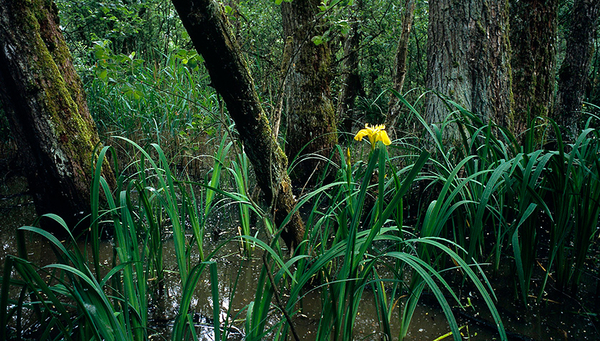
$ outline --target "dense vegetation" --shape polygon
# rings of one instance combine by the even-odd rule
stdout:
[[[585,94],[583,130],[570,138],[547,116],[531,121],[526,133],[516,137],[509,128],[484,120],[447,96],[426,90],[428,3],[417,1],[408,49],[406,82],[402,93],[390,90],[403,7],[399,1],[324,2],[321,16],[328,25],[323,35],[314,37],[313,44],[327,43],[331,49],[332,93],[341,92],[346,39],[354,21],[360,22],[360,90],[352,109],[350,132],[339,118],[340,143],[331,151],[315,186],[294,189],[306,228],[305,241],[291,251],[278,238],[287,223],[275,225],[270,205],[260,200],[250,162],[220,95],[211,86],[211,79],[170,1],[57,1],[62,28],[86,91],[88,105],[104,141],[91,165],[91,215],[76,229],[51,213],[17,231],[18,254],[5,256],[0,293],[0,323],[11,327],[3,329],[1,339],[75,339],[144,340],[158,336],[175,340],[198,339],[207,327],[197,328],[192,302],[198,286],[210,293],[212,306],[209,315],[214,340],[233,338],[238,327],[246,339],[304,339],[295,328],[306,296],[318,292],[321,314],[314,331],[318,340],[351,340],[363,293],[373,293],[378,337],[384,339],[404,339],[419,301],[424,295],[432,295],[439,304],[455,340],[459,340],[465,324],[456,318],[456,311],[471,305],[470,291],[477,309],[487,316],[496,336],[505,341],[508,328],[498,312],[497,282],[507,281],[506,272],[517,274],[508,280],[512,295],[501,299],[512,300],[526,313],[531,306],[547,304],[556,292],[581,293],[581,283],[598,285],[598,220],[600,213],[600,101],[600,48],[594,53]],[[262,106],[273,123],[281,113],[286,39],[282,35],[280,6],[268,0],[248,2],[233,1],[222,4],[253,75]],[[226,244],[239,244],[240,257],[262,262],[252,302],[240,311],[221,305],[218,271]],[[165,332],[158,333],[155,312],[170,280],[180,284],[176,315]],[[51,264],[36,264],[27,259],[32,235],[45,240],[57,258]],[[424,117],[427,96],[438,96],[452,113],[445,121],[432,124]],[[560,2],[557,55],[563,55],[571,1]],[[402,111],[392,127],[370,126],[357,135],[364,125],[385,123],[391,102],[398,101]],[[172,241],[177,264],[165,267],[164,251],[167,240]],[[117,176],[114,189],[101,175],[102,166],[110,165]],[[109,239],[113,255],[108,261],[100,258],[101,238]],[[39,227],[39,220],[54,220],[60,228],[56,235]],[[232,228],[211,225],[216,216],[229,215]],[[0,121],[1,145],[9,145],[7,123]],[[283,116],[278,141],[286,145],[286,122]],[[290,157],[290,172],[304,159]],[[459,139],[447,139],[447,130],[459,131]],[[230,302],[235,295],[239,278],[231,283]],[[586,316],[596,325],[598,311],[592,310]],[[214,244],[206,240],[227,230]],[[584,309],[595,309],[583,302]]]

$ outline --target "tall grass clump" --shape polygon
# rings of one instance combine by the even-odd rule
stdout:
[[[165,238],[172,238],[176,259],[176,275],[182,291],[171,332],[172,340],[197,339],[197,333],[190,308],[201,275],[208,269],[213,308],[214,339],[225,338],[232,311],[222,320],[219,299],[217,265],[212,258],[218,249],[207,255],[203,251],[206,223],[221,197],[238,206],[240,230],[238,238],[247,258],[261,251],[262,262],[254,300],[237,316],[244,319],[246,340],[299,338],[294,324],[308,294],[318,292],[321,303],[321,316],[316,333],[318,340],[346,340],[355,337],[354,327],[365,291],[373,292],[381,333],[390,339],[405,337],[420,297],[427,290],[437,299],[447,319],[454,339],[460,340],[460,328],[452,310],[455,305],[462,306],[462,302],[449,283],[446,270],[457,268],[480,293],[491,312],[502,340],[506,337],[500,318],[494,306],[495,295],[478,263],[463,260],[469,253],[466,248],[441,236],[419,236],[419,229],[405,225],[404,198],[417,182],[427,181],[428,177],[423,171],[432,162],[428,152],[413,151],[394,159],[388,153],[389,139],[374,135],[384,133],[379,126],[368,135],[372,143],[366,155],[338,147],[337,180],[320,186],[300,198],[296,210],[305,207],[307,232],[305,240],[292,255],[287,255],[280,246],[278,236],[286,225],[275,226],[264,209],[251,200],[248,193],[248,159],[242,152],[235,156],[229,155],[234,145],[223,138],[213,157],[214,166],[203,182],[179,181],[170,168],[170,162],[160,146],[154,143],[149,150],[126,138],[118,138],[135,150],[140,157],[120,173],[114,189],[100,175],[107,154],[117,155],[111,147],[102,148],[94,168],[90,233],[91,255],[80,249],[76,239],[57,216],[48,216],[62,224],[69,237],[65,242],[36,227],[20,228],[19,254],[8,258],[2,281],[0,301],[6,309],[0,317],[4,323],[14,318],[21,322],[8,334],[20,335],[25,331],[20,316],[31,314],[51,323],[40,327],[36,333],[62,338],[137,340],[147,339],[154,334],[149,311],[164,297],[165,271],[162,249]],[[55,251],[58,261],[46,266],[37,266],[27,260],[25,233],[34,233],[46,239]],[[113,257],[107,265],[100,259],[98,242],[104,228],[113,235]],[[259,218],[265,228],[258,233],[251,233],[249,214]],[[231,175],[233,189],[226,187],[222,175]],[[10,293],[16,289],[22,294],[16,299]],[[441,257],[451,260],[450,265],[437,260]],[[193,185],[202,189],[195,193]],[[392,326],[400,326],[397,334]]]
[[[305,241],[286,263],[275,247],[264,247],[264,262],[255,299],[248,307],[246,330],[248,340],[257,340],[267,337],[280,341],[290,337],[300,339],[294,328],[294,317],[302,311],[302,301],[312,291],[320,292],[321,312],[316,335],[317,340],[346,340],[354,338],[354,326],[363,293],[368,290],[373,292],[381,331],[388,339],[405,337],[418,301],[424,290],[429,290],[439,302],[449,323],[454,339],[461,340],[459,326],[453,315],[451,304],[462,305],[444,276],[444,268],[426,261],[417,253],[421,245],[425,245],[452,259],[482,295],[491,311],[502,338],[506,338],[499,316],[495,309],[493,292],[477,265],[466,262],[454,249],[463,249],[456,244],[443,238],[419,238],[403,225],[403,198],[420,176],[420,172],[430,156],[427,152],[406,156],[405,167],[397,171],[382,143],[374,143],[365,163],[361,159],[353,164],[350,150],[337,149],[343,164],[339,168],[337,181],[323,185],[304,196],[298,206],[309,204],[311,208],[307,215],[307,233]],[[274,325],[266,325],[273,302],[278,315],[284,316]],[[394,309],[402,309],[400,321],[393,321]],[[400,325],[400,334],[392,335],[392,325]],[[285,303],[280,293],[284,291],[288,293]]]
[[[420,236],[447,236],[468,250],[468,256],[480,261],[491,259],[497,272],[507,256],[505,251],[512,250],[521,296],[526,304],[533,270],[537,266],[536,255],[541,218],[544,214],[551,219],[551,214],[543,198],[544,171],[551,158],[551,153],[533,147],[534,126],[530,127],[525,140],[530,142],[522,146],[507,129],[497,126],[492,122],[484,123],[479,117],[446,98],[449,109],[455,109],[447,121],[438,126],[429,127],[422,118],[418,118],[427,128],[429,139],[435,146],[436,160],[429,176],[430,187],[437,196],[427,207]],[[460,138],[457,142],[447,140],[444,130],[450,128],[458,130]]]
[[[555,123],[553,125],[557,138],[557,150],[553,152],[545,185],[552,207],[554,218],[551,224],[550,235],[550,252],[549,267],[554,265],[556,269],[556,283],[561,288],[566,288],[570,283],[572,291],[576,291],[584,270],[583,266],[598,229],[598,220],[600,213],[600,132],[596,129],[591,127],[595,117],[591,117],[587,122],[584,129],[572,144],[566,145],[560,136],[560,129]],[[548,273],[544,281],[544,286],[549,276]]]
[[[91,244],[92,256],[81,249],[77,239],[61,218],[54,215],[46,215],[41,219],[53,219],[62,227],[67,238],[63,241],[38,227],[26,226],[18,230],[18,254],[7,257],[2,281],[1,298],[3,312],[0,317],[6,326],[11,319],[16,319],[16,326],[4,332],[5,337],[19,337],[28,330],[41,339],[147,340],[154,332],[148,317],[152,307],[164,294],[163,241],[168,237],[173,239],[176,256],[178,278],[184,291],[181,296],[179,312],[172,328],[174,341],[194,338],[196,332],[189,309],[192,294],[204,270],[208,267],[214,305],[215,319],[214,334],[216,340],[220,339],[219,298],[216,264],[210,260],[212,253],[204,259],[202,249],[203,231],[196,231],[204,211],[200,212],[190,187],[174,178],[164,153],[158,145],[154,145],[152,154],[130,140],[124,140],[138,150],[143,156],[129,167],[134,169],[119,174],[116,188],[110,189],[105,179],[100,176],[106,153],[113,149],[107,147],[103,148],[94,170],[92,189],[92,214],[87,243]],[[27,234],[36,234],[46,241],[55,253],[56,262],[40,267],[27,259]],[[105,265],[98,253],[102,229],[110,230],[112,236],[113,258]],[[32,331],[29,325],[24,325],[26,316],[32,316],[34,321],[45,321]],[[186,225],[191,225],[195,232],[192,238],[186,236]],[[10,293],[15,290],[20,293],[16,299]],[[201,254],[200,259],[193,260],[192,254]],[[106,209],[101,209],[101,201],[105,201]]]
[[[315,331],[317,340],[346,340],[356,338],[355,323],[367,292],[372,295],[381,337],[403,340],[407,335],[418,303],[426,292],[439,302],[454,340],[461,340],[460,327],[453,310],[464,306],[455,285],[466,285],[477,291],[490,312],[501,340],[507,337],[495,305],[496,297],[482,265],[491,262],[490,270],[498,271],[507,268],[517,273],[516,286],[521,300],[528,305],[533,279],[541,274],[542,285],[535,287],[540,298],[550,278],[550,271],[540,272],[538,262],[555,273],[559,287],[577,288],[596,235],[599,213],[599,134],[590,121],[583,132],[571,145],[558,140],[556,151],[536,145],[533,124],[524,147],[505,129],[483,121],[449,100],[447,104],[456,110],[447,122],[430,126],[402,96],[400,100],[425,127],[424,147],[402,139],[391,145],[383,126],[365,127],[356,137],[369,137],[370,146],[356,142],[350,148],[338,146],[328,165],[336,171],[335,181],[323,183],[299,197],[295,210],[301,210],[307,227],[304,241],[290,255],[281,247],[279,236],[287,221],[276,227],[266,209],[251,199],[250,164],[242,149],[224,136],[211,157],[213,168],[200,181],[180,180],[172,168],[173,162],[158,143],[146,148],[128,138],[115,137],[139,156],[120,173],[116,161],[111,165],[119,174],[114,189],[100,175],[108,157],[117,158],[114,148],[102,147],[93,166],[92,205],[85,248],[60,217],[48,214],[40,219],[52,219],[64,229],[64,241],[34,225],[18,229],[18,253],[7,257],[0,287],[0,321],[12,327],[2,332],[5,338],[33,335],[40,338],[73,339],[146,340],[155,334],[151,313],[165,296],[166,273],[175,278],[181,291],[170,331],[172,340],[198,339],[191,305],[204,272],[208,274],[214,340],[227,339],[228,327],[233,319],[242,320],[246,340],[301,338],[295,327],[308,296],[319,296],[321,317]],[[231,307],[224,313],[220,306],[218,267],[214,256],[221,246],[207,254],[204,242],[210,217],[223,206],[236,208],[238,235],[225,242],[240,243],[244,258],[261,257],[255,294],[250,303],[234,316]],[[28,258],[29,234],[43,239],[53,250],[57,260],[47,265],[32,263]],[[172,238],[176,269],[165,269],[164,240]],[[100,237],[109,233],[113,256],[107,260],[100,259]],[[444,131],[451,125],[458,125],[460,137],[449,144]],[[230,295],[230,302],[236,294],[237,279]],[[253,216],[262,229],[255,228]]]
[[[245,152],[242,151],[241,153],[237,154],[236,159],[231,161],[231,165],[228,169],[234,180],[235,186],[235,193],[242,198],[238,202],[239,221],[238,232],[240,236],[248,236],[252,235],[251,228],[251,220],[252,204],[250,199],[248,182],[249,180],[249,160]],[[248,240],[241,238],[241,247],[247,258],[251,256],[253,249],[253,245]]]
[[[143,60],[133,52],[128,55],[114,53],[109,41],[97,41],[92,50],[96,63],[88,69],[81,71],[89,107],[99,128],[100,134],[116,146],[122,141],[112,140],[111,136],[123,136],[148,149],[152,143],[158,143],[171,161],[181,166],[188,164],[190,169],[198,168],[195,156],[203,152],[208,135],[213,135],[217,128],[215,124],[221,120],[222,105],[214,92],[210,90],[208,75],[201,64],[202,58],[196,52],[182,49],[172,51],[163,57],[160,62]],[[120,148],[127,148],[124,154],[136,152],[127,144],[123,144]],[[131,158],[130,154],[120,158]]]
[[[395,93],[424,126],[426,146],[432,153],[431,161],[422,176],[428,186],[425,192],[432,200],[425,203],[419,219],[421,237],[444,237],[453,240],[467,251],[465,255],[481,262],[491,260],[496,271],[508,262],[517,275],[517,285],[522,301],[527,304],[530,291],[530,285],[536,269],[542,269],[543,284],[537,287],[539,298],[543,294],[551,271],[555,269],[558,288],[565,288],[569,282],[574,291],[580,279],[583,263],[589,255],[588,251],[597,230],[599,210],[598,181],[598,131],[591,126],[595,118],[591,118],[579,137],[570,146],[562,142],[559,128],[549,119],[535,119],[523,137],[516,138],[505,128],[490,122],[485,123],[480,118],[449,99],[443,98],[452,113],[444,123],[430,125],[400,94]],[[558,140],[545,146],[557,146],[556,150],[545,148],[542,138],[547,127],[553,127]],[[426,246],[421,255],[429,261],[433,261]],[[458,132],[458,139],[448,139],[448,130]],[[550,241],[543,240],[542,235],[550,234]]]

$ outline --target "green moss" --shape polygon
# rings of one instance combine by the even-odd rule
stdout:
[[[50,129],[55,137],[51,150],[54,154],[54,158],[61,160],[61,163],[74,165],[72,170],[79,177],[87,175],[87,168],[90,161],[94,145],[98,142],[95,128],[90,120],[83,117],[81,111],[85,107],[85,103],[77,103],[85,98],[77,76],[71,66],[71,57],[63,39],[55,34],[59,30],[55,27],[45,27],[51,24],[40,25],[40,20],[48,20],[47,15],[52,15],[47,11],[51,6],[39,7],[43,4],[39,1],[33,4],[39,6],[29,10],[23,18],[29,35],[26,39],[35,58],[29,60],[29,70],[35,70],[33,76],[28,82],[28,88],[37,90],[40,96],[38,100],[42,105],[49,122]],[[61,72],[73,72],[73,74],[61,74]],[[50,38],[45,41],[41,36],[46,36]],[[41,33],[42,29],[49,30]]]
[[[480,33],[481,34],[485,36],[486,34],[486,30],[484,26],[481,21],[482,20],[477,20],[476,22],[476,26]]]

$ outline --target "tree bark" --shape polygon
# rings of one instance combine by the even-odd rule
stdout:
[[[71,225],[78,222],[90,209],[91,164],[93,151],[99,140],[96,127],[89,113],[81,82],[73,66],[71,57],[60,31],[56,7],[52,1],[34,0],[30,1],[14,0],[0,0],[0,88],[0,98],[21,154],[20,161],[25,170],[38,214],[56,213]],[[105,175],[110,182],[113,174],[106,171]]]
[[[508,8],[506,0],[474,0],[464,1],[441,0],[429,3],[430,13],[428,36],[428,49],[427,86],[431,89],[447,96],[480,117],[485,122],[492,120],[500,125],[507,126],[510,120],[511,103],[510,78],[508,27]],[[425,117],[429,123],[438,123],[444,121],[449,113],[442,101],[432,95],[428,100]],[[452,128],[444,135],[453,141],[458,138],[458,129]]]
[[[246,64],[242,57],[239,47],[231,31],[226,17],[219,3],[213,0],[173,0],[176,9],[197,50],[204,58],[206,67],[210,75],[213,86],[224,99],[229,113],[235,123],[246,152],[253,164],[258,185],[265,194],[267,201],[274,203],[274,221],[279,227],[296,204],[287,170],[287,158],[272,135],[269,123],[261,106]],[[296,211],[280,236],[291,249],[300,243],[304,237],[304,224]]]
[[[556,42],[558,0],[512,0],[510,14],[510,38],[512,50],[511,62],[512,74],[512,90],[514,98],[514,118],[512,131],[515,136],[521,135],[529,126],[529,122],[537,117],[548,117],[551,109],[555,86]]]
[[[286,138],[287,142],[286,153],[289,158],[299,158],[299,162],[291,173],[291,178],[299,185],[312,184],[325,163],[312,157],[302,161],[304,155],[315,154],[330,158],[330,154],[337,142],[337,126],[334,108],[331,101],[330,80],[330,51],[327,41],[317,45],[311,41],[314,36],[321,35],[325,32],[324,22],[318,18],[320,0],[295,0],[291,2],[284,2],[281,6],[284,37],[292,37],[292,52],[288,69],[285,89],[286,103],[287,131]]]
[[[553,119],[560,125],[564,127],[567,138],[574,138],[580,133],[582,116],[582,103],[591,63],[593,48],[593,42],[598,24],[598,18],[600,14],[600,0],[574,0],[570,27],[567,39],[567,46],[565,58],[559,70],[558,89]]]
[[[358,70],[359,66],[359,48],[361,36],[359,29],[359,22],[355,12],[362,10],[362,0],[357,0],[351,9],[353,17],[348,35],[344,43],[344,59],[342,69],[341,89],[339,94],[337,108],[337,119],[341,121],[340,128],[345,133],[351,133],[353,128],[355,107],[354,103],[357,96],[365,96]]]
[[[409,38],[411,32],[416,2],[415,0],[406,0],[405,3],[401,35],[397,47],[395,62],[395,69],[392,78],[394,90],[401,94],[402,92],[406,74],[406,65],[408,53]],[[400,109],[399,100],[394,94],[390,97],[388,118],[386,120],[386,124],[393,128],[396,123]]]

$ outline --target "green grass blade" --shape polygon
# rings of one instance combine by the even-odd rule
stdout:
[[[208,262],[210,274],[211,282],[211,290],[213,306],[213,312],[214,334],[214,341],[220,341],[221,339],[220,328],[221,330],[220,319],[220,311],[219,288],[219,281],[217,273],[217,264],[214,262]]]

